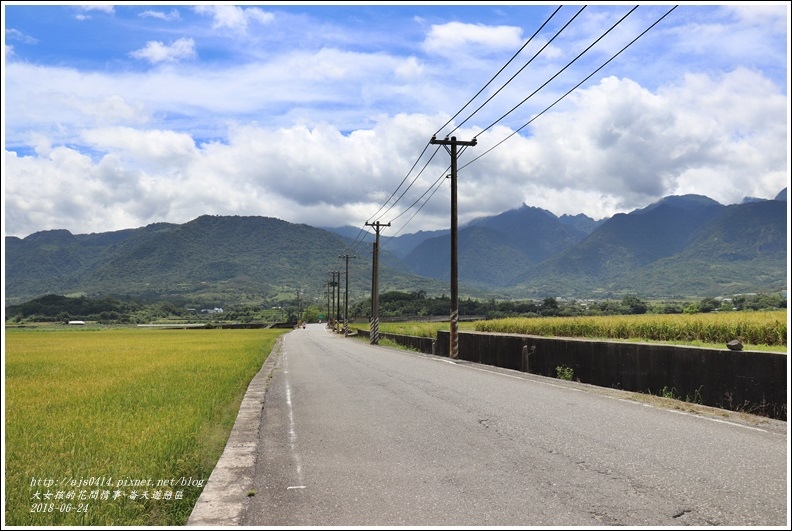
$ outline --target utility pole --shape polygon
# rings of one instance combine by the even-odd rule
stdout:
[[[339,258],[345,258],[346,263],[345,282],[344,312],[344,322],[343,329],[345,338],[348,334],[348,304],[349,282],[348,278],[349,276],[349,258],[355,258],[355,256],[345,255],[341,256],[340,254]]]
[[[334,288],[335,280],[335,274],[331,270],[332,279],[329,283],[330,302],[328,304],[328,325],[333,327],[334,317],[333,312],[334,314],[335,296],[335,286]]]
[[[444,146],[451,156],[451,272],[451,303],[450,326],[450,350],[449,355],[451,359],[458,359],[458,323],[459,319],[458,308],[458,226],[457,203],[457,166],[458,146],[475,146],[477,142],[475,138],[471,141],[459,141],[453,136],[444,140],[437,140],[434,135],[429,143]],[[452,146],[449,151],[448,145]]]
[[[331,285],[332,291],[332,308],[330,314],[330,320],[331,326],[334,332],[337,320],[337,318],[336,287],[338,286],[338,282],[336,282],[336,275],[338,274],[340,278],[340,273],[335,271],[331,271],[332,277]]]
[[[327,311],[327,315],[328,321],[329,323],[330,315],[330,290],[331,282],[327,282],[325,283],[326,287]]]
[[[336,290],[335,316],[334,321],[334,330],[335,332],[335,327],[340,319],[340,306],[341,302],[340,289],[340,278],[341,272],[336,270],[335,275],[337,278],[336,282],[335,280]]]
[[[365,225],[374,227],[376,232],[376,238],[373,247],[372,274],[372,295],[370,329],[370,344],[377,345],[379,341],[379,277],[378,273],[379,267],[379,246],[380,232],[381,228],[390,226],[390,223],[382,224],[378,221],[373,223],[366,222]]]

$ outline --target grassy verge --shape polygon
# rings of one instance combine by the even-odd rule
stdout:
[[[5,484],[6,524],[16,526],[83,525],[184,525],[225,445],[247,386],[261,367],[282,330],[160,330],[118,329],[111,330],[73,331],[6,330],[5,390],[6,456]]]

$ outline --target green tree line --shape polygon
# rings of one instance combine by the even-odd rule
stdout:
[[[327,319],[327,308],[314,305],[303,305],[299,299],[272,302],[264,305],[244,304],[226,309],[221,313],[205,314],[181,300],[149,303],[133,300],[121,300],[110,297],[97,298],[47,295],[21,304],[6,307],[6,321],[12,323],[39,322],[67,322],[72,319],[112,324],[130,324],[147,323],[163,319],[204,320],[208,319],[246,323],[255,322],[284,322],[295,323],[300,320],[311,322]],[[644,314],[705,313],[717,311],[760,311],[786,308],[787,299],[780,294],[753,294],[721,299],[709,298],[685,302],[671,301],[650,303],[630,294],[618,300],[582,301],[562,301],[551,297],[540,300],[483,300],[464,298],[459,300],[460,315],[489,319],[509,317],[548,317]],[[427,297],[425,292],[388,291],[379,296],[379,318],[416,318],[449,315],[451,301],[447,296]],[[367,298],[351,304],[348,311],[349,318],[368,318],[371,314],[371,299]],[[342,307],[337,312],[342,319],[344,314]]]
[[[489,319],[518,316],[527,317],[622,315],[654,313],[658,314],[703,313],[718,311],[752,311],[781,309],[787,306],[786,298],[777,294],[753,294],[720,299],[706,298],[696,301],[667,301],[651,303],[630,294],[618,300],[585,301],[581,300],[563,301],[551,297],[540,300],[513,301],[509,300],[499,301],[494,299],[480,300],[469,298],[459,299],[459,315],[479,316]],[[406,292],[393,291],[380,294],[379,318],[443,316],[450,313],[450,301],[447,297],[427,298],[424,292]],[[371,317],[371,298],[354,304],[350,309],[350,315],[357,317]]]

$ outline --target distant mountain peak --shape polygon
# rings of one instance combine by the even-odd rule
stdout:
[[[537,212],[545,214],[553,218],[558,218],[555,214],[548,210],[538,207],[530,206],[524,203],[523,202],[520,208],[514,210],[528,210],[533,212]]]
[[[667,206],[689,210],[694,209],[698,209],[704,207],[715,207],[723,205],[717,201],[706,196],[697,194],[685,194],[677,195],[667,196],[641,209],[636,209],[631,213],[643,213],[651,211],[660,206]]]
[[[747,196],[742,199],[741,204],[742,204],[757,202],[768,200],[766,199],[760,198]]]
[[[36,232],[23,239],[29,242],[36,241],[65,241],[74,239],[74,235],[69,230],[63,229],[55,229],[53,230],[49,230]]]

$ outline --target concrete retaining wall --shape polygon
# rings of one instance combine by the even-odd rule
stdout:
[[[380,332],[380,338],[388,339],[402,346],[421,352],[432,354],[432,346],[436,339],[426,337],[403,335],[384,333]],[[357,329],[358,334],[365,337],[370,337],[369,330]]]
[[[669,395],[684,400],[735,411],[743,411],[787,421],[787,354],[758,351],[736,351],[683,346],[552,338],[523,335],[459,331],[459,359],[557,378],[557,366],[571,368],[574,380],[599,386],[660,395]],[[382,337],[422,352],[449,357],[450,331],[439,331],[436,339],[380,333]]]

